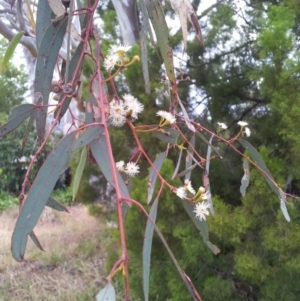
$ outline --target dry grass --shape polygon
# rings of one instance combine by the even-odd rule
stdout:
[[[10,242],[13,228],[18,212],[17,207],[5,212],[0,217],[0,300],[62,300],[75,301],[94,300],[95,294],[104,286],[105,280],[103,269],[105,254],[101,244],[106,238],[105,224],[88,214],[86,206],[75,206],[69,208],[70,214],[49,211],[44,213],[34,231],[46,252],[39,251],[29,238],[25,257],[27,262],[21,263],[15,262],[10,251]]]

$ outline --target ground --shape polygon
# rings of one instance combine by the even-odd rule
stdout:
[[[4,212],[0,216],[0,301],[21,300],[51,300],[56,301],[95,300],[95,296],[100,289],[104,287],[106,282],[105,277],[104,260],[106,255],[102,246],[108,238],[105,222],[101,222],[101,218],[97,218],[90,216],[85,206],[70,206],[69,213],[53,212],[51,208],[44,212],[34,231],[45,251],[40,251],[29,238],[25,256],[26,262],[18,263],[12,257],[10,249],[11,237],[18,212],[17,207]]]

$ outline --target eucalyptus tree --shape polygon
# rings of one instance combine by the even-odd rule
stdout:
[[[60,211],[68,211],[51,196],[55,183],[73,153],[80,150],[80,159],[74,178],[72,198],[76,197],[84,167],[88,162],[97,165],[115,193],[115,201],[119,227],[120,251],[107,276],[108,283],[96,296],[97,300],[115,300],[114,279],[118,273],[124,282],[124,300],[130,300],[130,263],[126,236],[125,217],[128,211],[134,212],[132,206],[143,213],[146,226],[144,237],[142,267],[143,280],[142,285],[145,300],[149,300],[149,286],[153,291],[151,298],[156,295],[157,285],[150,277],[151,250],[154,230],[163,244],[178,274],[178,279],[173,278],[170,273],[165,273],[170,282],[163,298],[185,298],[184,287],[193,300],[202,300],[198,288],[202,289],[206,297],[217,298],[212,292],[211,283],[222,286],[228,298],[240,290],[230,291],[230,283],[243,285],[243,278],[247,277],[244,257],[240,256],[238,281],[211,281],[209,272],[206,287],[193,285],[200,271],[198,266],[196,271],[184,260],[177,261],[176,256],[196,254],[199,244],[190,244],[188,239],[178,250],[172,251],[165,237],[195,237],[201,241],[200,248],[209,252],[207,259],[203,258],[206,267],[213,256],[220,252],[220,248],[209,240],[208,219],[214,212],[210,177],[214,159],[222,159],[226,150],[230,149],[243,160],[244,174],[241,181],[240,190],[244,197],[249,184],[250,164],[276,195],[270,202],[266,215],[275,212],[284,227],[291,220],[287,206],[287,194],[275,180],[264,162],[263,157],[247,140],[251,133],[251,128],[239,112],[246,109],[254,115],[256,108],[248,104],[252,99],[241,102],[237,100],[229,101],[227,108],[236,108],[236,114],[224,110],[224,114],[235,126],[229,129],[223,120],[209,122],[214,115],[212,103],[214,88],[218,87],[217,83],[210,82],[202,89],[199,78],[212,75],[223,81],[229,64],[221,61],[216,72],[204,69],[194,73],[199,64],[198,60],[205,60],[209,54],[215,56],[211,60],[229,55],[224,52],[237,24],[233,17],[242,10],[234,7],[232,1],[219,1],[199,16],[195,13],[200,2],[194,1],[195,9],[189,0],[170,1],[170,5],[156,0],[139,1],[141,55],[136,54],[128,45],[116,44],[115,35],[107,36],[98,28],[94,16],[98,10],[105,20],[105,11],[98,8],[98,2],[50,1],[40,0],[37,5],[25,2],[26,9],[29,13],[28,22],[20,23],[23,45],[27,34],[36,47],[37,57],[33,85],[33,103],[21,105],[12,109],[8,121],[0,127],[0,137],[13,131],[29,119],[24,138],[25,145],[29,130],[35,124],[38,148],[33,154],[25,175],[19,199],[20,211],[12,237],[12,255],[18,262],[24,259],[28,235],[41,250],[41,246],[33,230],[45,205]],[[238,247],[234,242],[241,242],[243,235],[251,230],[253,220],[248,220],[246,211],[233,218],[233,237],[224,231],[218,231],[224,217],[230,220],[231,211],[215,196],[216,210],[225,213],[216,219],[214,236],[218,239],[223,235],[229,237],[228,247]],[[53,148],[33,181],[30,177],[34,164],[49,141],[52,133],[67,112],[71,113],[71,121],[62,138]],[[188,81],[187,72],[191,73],[190,78],[200,96],[205,92],[208,108],[199,123],[194,114],[188,114],[188,109],[193,103],[192,95],[196,91],[184,86]],[[173,46],[185,51],[190,55],[187,19],[191,25],[196,44],[191,44],[195,53],[185,63],[186,70],[175,70]],[[170,37],[166,17],[171,8],[179,17],[182,35]],[[116,137],[126,137],[130,135],[127,151],[117,155],[112,142],[115,128],[120,129]],[[84,114],[77,116],[70,104],[73,97],[83,102]],[[156,52],[159,58],[158,66],[149,66],[149,60]],[[46,128],[48,110],[54,114],[53,124]],[[198,25],[209,15],[212,28]],[[19,0],[16,4],[16,17],[20,16],[23,3]],[[140,87],[143,82],[145,92],[134,93],[134,86]],[[150,77],[149,69],[160,75],[159,79]],[[197,227],[195,233],[190,226],[181,227],[188,222]],[[255,88],[244,79],[248,89],[256,92]],[[171,285],[174,280],[176,284],[181,277],[183,286]],[[88,65],[91,71],[88,75],[83,72]],[[176,163],[176,167],[167,159],[169,155]],[[147,177],[140,181],[135,180],[139,175]],[[50,102],[50,93],[54,93],[54,102]],[[229,280],[233,278],[226,270],[225,275]],[[83,90],[87,94],[86,99],[82,100]],[[221,44],[221,55],[216,51]],[[227,256],[226,247],[222,246],[222,250]],[[31,33],[25,26],[35,29]],[[132,82],[123,80],[126,75]],[[153,45],[155,52],[147,49]],[[259,269],[262,265],[256,264],[254,268]],[[204,48],[206,38],[209,46]],[[220,144],[228,147],[224,151]],[[252,291],[249,285],[246,292]],[[258,206],[257,215],[261,217]],[[192,279],[187,275],[192,272]]]

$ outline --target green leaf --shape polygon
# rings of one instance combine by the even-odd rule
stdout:
[[[172,144],[176,144],[177,142],[177,140],[180,134],[177,130],[170,128],[163,128],[162,130],[165,132],[158,131],[152,132],[152,134],[161,140],[168,143]],[[157,127],[156,125],[155,127]]]
[[[193,135],[190,141],[190,143],[188,147],[186,158],[186,170],[190,168],[192,165],[192,159],[194,151],[195,141],[195,135]],[[185,175],[185,180],[189,180],[191,175],[191,171],[188,171]]]
[[[80,160],[78,165],[76,171],[73,182],[72,196],[73,200],[74,201],[76,197],[80,183],[84,168],[86,163],[87,157],[87,149],[85,146],[82,150]]]
[[[206,139],[204,135],[203,136],[200,132],[196,132],[196,135],[204,142],[212,148],[212,151],[213,149],[216,153],[216,155],[217,153],[222,160],[223,158],[219,151]]]
[[[180,149],[180,153],[179,154],[177,163],[176,167],[172,176],[172,180],[175,178],[178,172],[180,166],[182,154],[182,149]]]
[[[47,202],[46,201],[46,206],[47,206],[58,211],[65,212],[69,212],[67,208],[63,205],[61,204],[51,196],[50,196]]]
[[[148,194],[147,203],[148,205],[151,201],[153,194],[157,178],[158,175],[157,174],[153,168],[153,167],[151,167],[148,180]],[[156,169],[157,173],[158,171],[159,173],[166,155],[166,153],[164,152],[160,154],[153,163],[153,164]]]
[[[177,92],[176,79],[174,72],[173,53],[172,49],[169,44],[169,30],[165,18],[161,1],[157,0],[147,0],[146,3],[148,14],[154,29],[157,39],[157,43],[159,47],[161,55],[163,59],[168,78],[171,84],[172,90],[175,94]]]
[[[69,66],[69,70],[68,77],[65,81],[66,83],[70,83],[71,79],[75,78],[73,87],[71,88],[74,90],[80,78],[81,72],[82,74],[83,62],[84,62],[82,54],[85,50],[86,49],[85,45],[82,41],[77,48],[70,62]],[[58,120],[61,120],[65,113],[69,107],[72,97],[67,97],[64,101],[60,109],[57,109],[54,113],[54,117],[55,119],[59,112],[59,116]],[[59,102],[61,102],[65,95],[66,94],[62,93],[61,94]],[[77,73],[75,75],[75,71],[76,69]]]
[[[35,85],[34,89],[35,97],[36,104],[40,104],[47,105],[49,100],[49,96],[51,91],[51,82],[59,51],[61,47],[65,33],[68,19],[64,18],[55,26],[51,23],[48,27],[45,33],[41,42],[40,47],[38,54],[36,66],[35,77]],[[35,114],[37,133],[40,140],[43,140],[45,132],[45,128],[47,113],[47,107],[40,107],[35,110]]]
[[[195,218],[195,213],[194,215],[193,209],[194,209],[191,203],[185,200],[182,200],[183,205],[185,209],[195,225],[198,230],[199,230],[204,242],[215,255],[219,253],[220,251],[218,247],[212,244],[209,240],[209,231],[207,222],[204,220],[200,221],[200,220]]]
[[[208,175],[209,175],[209,171],[211,158],[212,142],[214,136],[213,134],[208,143],[207,155],[206,158],[206,163],[205,170],[207,174]]]
[[[185,122],[187,126],[192,132],[196,132],[196,130],[194,126],[191,122],[187,113],[184,106],[183,105],[180,99],[179,98],[178,96],[177,99],[183,113]]]
[[[36,32],[36,45],[38,50],[39,50],[42,39],[47,29],[51,22],[52,11],[47,0],[39,0],[37,5],[36,22],[36,28],[39,28]]]
[[[51,193],[61,172],[68,160],[71,152],[72,144],[75,138],[76,132],[72,132],[63,138],[51,152],[41,168],[40,169],[30,189],[18,217],[12,237],[12,253],[15,260],[22,261],[24,257],[28,236],[35,226],[45,206],[49,199]]]
[[[150,85],[149,72],[148,63],[149,57],[148,59],[147,40],[147,32],[145,27],[146,25],[144,19],[143,21],[140,33],[140,42],[141,54],[142,68],[145,86],[145,92],[146,94],[150,94]]]
[[[36,246],[42,251],[44,251],[44,250],[41,245],[38,239],[34,233],[33,231],[29,233],[30,238],[31,238]]]
[[[36,108],[37,107],[33,104],[22,104],[12,109],[9,116],[9,121],[1,126],[0,129],[0,137],[2,137],[15,129],[20,126],[23,122],[25,120],[33,113]]]
[[[29,134],[32,130],[33,128],[34,118],[34,114],[31,114],[25,130],[23,134],[22,146],[21,147],[21,152],[23,152],[24,148],[28,138]]]
[[[209,172],[211,158],[212,142],[214,135],[212,135],[209,141],[207,153],[206,159],[206,163],[205,170],[203,176],[203,184],[206,192],[210,192]],[[207,200],[207,202],[210,204],[210,208],[209,208],[212,215],[214,215],[214,212],[212,199],[211,195]]]
[[[148,33],[153,48],[156,48],[156,44],[154,40],[153,32],[152,28],[150,24],[149,17],[147,10],[147,7],[145,1],[148,1],[146,0],[143,0],[139,1],[139,2],[141,17],[142,23],[141,27],[143,28],[141,30],[145,29],[145,35]]]
[[[156,221],[157,212],[158,204],[158,198],[156,198],[151,207],[150,211],[149,216],[151,219],[150,221],[148,218],[145,233],[143,248],[143,285],[145,301],[149,301],[149,281],[150,271],[151,253],[154,227],[153,223],[157,222]]]
[[[243,197],[246,195],[246,190],[249,185],[250,179],[249,165],[248,160],[244,158],[243,163],[244,174],[241,180],[241,182],[240,191]]]
[[[262,171],[262,174],[269,185],[272,189],[278,196],[280,200],[280,206],[283,213],[287,221],[291,221],[287,211],[285,203],[286,201],[286,196],[280,187],[276,185],[274,179],[262,158],[258,151],[247,141],[243,139],[239,138],[238,140],[241,144],[249,153],[251,158],[264,173]]]
[[[108,151],[108,146],[107,148],[106,140],[104,135],[99,135],[101,136],[91,142],[90,145],[91,150],[94,157],[108,183],[114,187],[115,187],[115,185],[113,181],[112,173]],[[130,196],[126,185],[122,177],[118,171],[116,169],[117,175],[118,183],[120,190],[122,196],[126,198],[130,198]]]
[[[149,215],[148,217],[148,222],[149,220],[152,224],[161,240],[169,254],[174,264],[184,283],[189,292],[193,298],[194,301],[202,301],[202,300],[190,279],[180,267],[172,251],[166,241],[164,237],[159,229],[155,224],[150,217]]]
[[[73,152],[84,146],[88,145],[89,144],[96,138],[101,134],[103,133],[104,129],[104,127],[99,125],[91,125],[83,131],[79,137],[77,138],[75,142],[72,150]]]
[[[187,174],[188,173],[190,173],[195,167],[200,165],[199,163],[195,163],[187,169],[177,174],[177,178],[178,176],[179,178]]]
[[[23,30],[22,32],[18,32],[13,38],[6,49],[2,62],[0,67],[0,71],[3,71],[6,67],[9,62],[9,61],[13,55],[15,50],[21,39],[24,34]]]
[[[101,290],[96,296],[96,300],[99,301],[115,301],[116,299],[115,291],[114,288],[110,282],[106,285],[106,287]]]

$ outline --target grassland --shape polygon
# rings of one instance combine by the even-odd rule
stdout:
[[[86,206],[72,206],[68,208],[70,213],[59,213],[48,209],[43,214],[34,231],[43,247],[45,252],[40,251],[29,238],[25,257],[27,261],[22,263],[15,262],[10,251],[11,236],[18,211],[15,207],[1,213],[0,218],[0,300],[7,301],[35,300],[76,301],[95,300],[95,294],[106,285],[104,264],[106,255],[104,245],[110,238],[104,221],[89,215]]]

